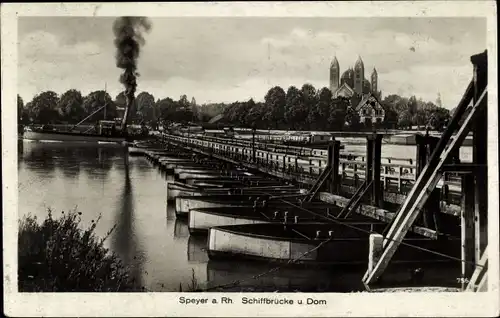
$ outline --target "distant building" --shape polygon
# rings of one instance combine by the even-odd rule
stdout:
[[[329,87],[332,93],[333,98],[343,97],[348,99],[352,108],[358,113],[361,121],[366,124],[370,121],[372,123],[383,122],[385,117],[385,110],[379,101],[382,95],[378,88],[378,73],[374,67],[370,77],[370,82],[365,77],[365,71],[364,64],[360,56],[353,67],[349,68],[340,75],[340,67],[336,56],[330,66],[330,83]]]
[[[438,107],[442,107],[442,104],[441,95],[439,92],[436,100],[436,104]]]
[[[358,114],[360,118],[360,123],[364,123],[365,125],[370,124],[380,124],[384,122],[385,116],[385,110],[384,108],[377,98],[373,93],[369,93],[364,95],[359,103],[353,108]]]
[[[378,75],[376,69],[374,68],[370,77],[370,82],[365,77],[365,73],[364,64],[360,56],[353,67],[355,68],[350,67],[340,75],[340,67],[337,58],[335,57],[330,66],[330,83],[329,87],[332,93],[334,98],[341,96],[350,98],[354,95],[358,95],[361,96],[365,94],[371,93],[380,99],[381,93],[378,89]]]

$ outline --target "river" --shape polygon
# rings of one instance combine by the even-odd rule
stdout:
[[[88,226],[102,214],[101,219],[96,229],[97,235],[104,236],[113,226],[117,226],[106,242],[107,246],[132,268],[132,275],[147,291],[187,291],[194,275],[201,287],[225,284],[238,280],[243,280],[236,291],[319,291],[323,290],[344,292],[361,289],[360,279],[364,271],[342,271],[310,269],[292,269],[282,270],[254,279],[248,278],[271,269],[271,265],[261,265],[246,263],[229,263],[209,261],[205,250],[206,238],[196,239],[189,236],[188,225],[175,219],[175,214],[171,207],[167,207],[166,196],[166,180],[172,176],[163,175],[143,157],[130,157],[126,165],[124,149],[117,146],[34,142],[18,141],[19,216],[31,214],[43,220],[49,208],[57,215],[75,208],[82,213],[82,225]],[[453,285],[452,281],[447,281],[442,284]]]

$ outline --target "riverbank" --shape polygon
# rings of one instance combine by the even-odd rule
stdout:
[[[18,288],[20,292],[130,292],[142,290],[130,278],[128,270],[117,256],[104,247],[104,243],[115,228],[110,229],[105,237],[99,238],[95,235],[94,231],[100,219],[92,220],[91,225],[85,229],[80,226],[82,212],[71,211],[67,213],[63,212],[57,219],[53,217],[52,213],[49,209],[46,218],[41,222],[34,216],[25,216],[19,221],[18,244]]]

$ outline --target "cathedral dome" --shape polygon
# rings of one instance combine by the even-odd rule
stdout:
[[[354,70],[351,68],[350,68],[344,72],[341,77],[342,80],[353,79],[354,77]]]
[[[366,79],[364,79],[363,84],[363,94],[366,94],[371,92],[371,86],[370,82]]]

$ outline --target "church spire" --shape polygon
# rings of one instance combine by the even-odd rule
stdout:
[[[339,87],[340,69],[338,61],[336,57],[336,55],[330,65],[330,83],[329,88],[333,95],[335,92]]]
[[[354,66],[355,70],[357,68],[363,68],[364,70],[364,64],[360,55],[358,55],[358,58],[355,64],[355,68]]]
[[[441,95],[439,91],[438,94],[436,101],[436,105],[439,107],[442,107],[442,104]]]
[[[361,58],[362,57],[358,55],[358,59],[355,64],[354,69],[354,88],[355,92],[359,95],[363,95],[363,86],[365,77],[364,74],[364,64]]]
[[[334,56],[334,58],[331,63],[331,67],[332,67],[336,66],[338,69],[339,63],[336,56]]]
[[[378,75],[376,70],[374,66],[371,76],[371,92],[377,96],[378,96]]]

